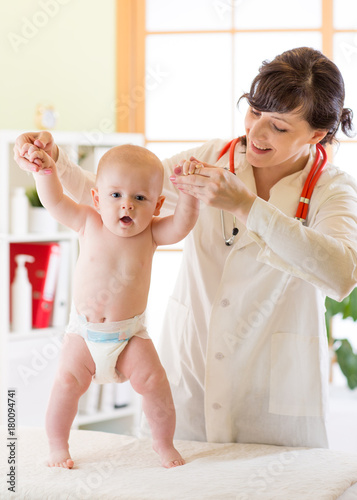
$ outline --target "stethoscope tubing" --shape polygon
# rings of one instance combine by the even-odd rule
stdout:
[[[303,223],[305,223],[311,198],[317,182],[320,177],[327,162],[327,155],[326,151],[322,145],[318,143],[316,146],[316,153],[314,161],[303,187],[300,197],[295,217]],[[229,170],[235,175],[234,160],[235,148],[238,142],[242,140],[242,137],[238,137],[227,143],[222,149],[218,156],[217,161],[224,156],[229,149]],[[223,211],[221,211],[222,232],[225,243],[227,246],[231,246],[238,231],[235,225],[235,219],[234,217],[232,235],[230,238],[226,238],[224,226],[224,218]]]
[[[327,154],[324,148],[321,144],[316,144],[316,154],[315,159],[308,176],[305,182],[300,198],[295,218],[305,223],[307,216],[307,214],[311,198],[316,184],[321,175],[324,168],[327,162]],[[322,158],[321,164],[319,163]]]

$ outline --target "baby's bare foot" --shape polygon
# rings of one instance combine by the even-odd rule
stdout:
[[[74,464],[74,463],[70,456],[68,448],[63,450],[57,450],[50,453],[50,456],[48,462],[48,466],[51,467],[60,467],[69,469],[73,468]]]
[[[162,466],[166,468],[170,468],[180,466],[185,464],[185,460],[181,456],[180,454],[175,448],[172,444],[161,444],[157,443],[153,445],[154,450],[158,453],[161,459]]]

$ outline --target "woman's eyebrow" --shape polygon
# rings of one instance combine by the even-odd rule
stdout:
[[[274,118],[280,120],[290,125],[291,123],[290,121],[285,118],[283,118],[283,117],[279,115],[274,115],[273,113],[272,118]]]

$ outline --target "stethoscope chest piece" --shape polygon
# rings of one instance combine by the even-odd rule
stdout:
[[[225,232],[224,212],[221,209],[221,217],[222,235],[226,246],[231,246],[233,243],[236,235],[238,234],[239,230],[236,226],[236,218],[234,215],[233,220],[233,226],[231,235],[228,239]]]

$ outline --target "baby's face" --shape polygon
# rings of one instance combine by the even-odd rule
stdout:
[[[162,203],[161,191],[162,183],[162,176],[161,172],[146,165],[131,165],[126,163],[106,165],[104,171],[101,172],[100,178],[97,183],[97,201],[94,193],[94,203],[102,218],[104,225],[113,233],[123,237],[135,236],[145,230],[151,222],[154,215],[159,215],[160,210]]]

